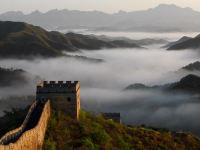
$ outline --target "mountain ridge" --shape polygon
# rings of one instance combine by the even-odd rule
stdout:
[[[8,68],[0,67],[0,88],[11,87],[25,86],[26,85],[31,82],[35,82],[41,79],[40,77],[32,74],[22,69],[18,69]]]
[[[189,38],[181,41],[179,40],[173,44],[169,47],[168,46],[167,50],[181,50],[190,49],[194,49],[199,50],[200,48],[200,36],[198,35],[193,38]]]
[[[195,62],[189,64],[181,68],[182,70],[193,71],[200,71],[200,62],[199,61],[195,61]]]
[[[169,48],[173,46],[181,43],[193,38],[185,36],[184,36],[183,37],[176,41],[172,42],[170,42],[164,46],[162,47],[165,48]]]
[[[62,52],[76,52],[81,49],[92,50],[98,50],[104,48],[143,48],[138,45],[132,42],[127,41],[122,39],[123,40],[119,40],[105,41],[93,36],[73,33],[64,34],[56,31],[47,31],[40,27],[29,24],[22,22],[0,21],[0,58],[19,58],[42,57],[46,57],[44,58],[63,56],[68,56]]]
[[[160,4],[154,7],[145,9],[129,11],[122,10],[116,11],[118,12],[108,13],[103,11],[97,10],[89,10],[91,11],[79,10],[73,9],[71,10],[67,8],[61,9],[51,9],[44,12],[43,12],[39,10],[34,10],[28,13],[24,13],[24,12],[19,10],[17,11],[6,11],[0,14],[0,15],[15,14],[19,14],[28,15],[32,14],[37,13],[45,14],[54,12],[67,11],[71,11],[88,12],[94,12],[98,13],[107,14],[113,15],[116,14],[127,13],[140,12],[150,10],[161,9],[170,7],[173,8],[179,8],[189,10],[196,11],[194,12],[200,13],[200,11],[195,10],[190,7],[183,7],[173,4],[168,4],[162,3],[164,4]]]
[[[140,83],[132,84],[126,87],[124,90],[160,90],[166,92],[179,92],[196,93],[200,93],[200,88],[199,90],[200,84],[200,77],[196,75],[190,74],[186,76],[185,76],[179,80],[179,81],[162,85],[160,85],[148,86]]]
[[[0,20],[7,21],[7,20],[14,21],[21,21],[31,23],[31,24],[38,25],[44,28],[54,30],[60,27],[69,28],[85,28],[95,30],[110,30],[133,31],[165,32],[170,31],[170,32],[175,31],[200,31],[199,27],[200,23],[198,20],[200,20],[200,12],[194,10],[190,8],[183,8],[178,6],[165,4],[162,4],[156,7],[144,10],[127,12],[123,11],[118,11],[120,12],[110,14],[99,11],[87,11],[71,10],[65,9],[61,10],[53,9],[55,10],[50,10],[44,13],[36,11],[28,14],[24,14],[21,12],[17,12],[17,15],[10,12],[4,13],[0,15]]]

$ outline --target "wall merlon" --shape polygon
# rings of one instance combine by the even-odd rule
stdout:
[[[59,81],[55,82],[57,81],[53,81],[47,82],[49,81],[44,81],[38,85],[36,86],[39,87],[45,87],[57,85],[65,86],[70,87],[76,86],[76,85],[81,83],[78,81],[73,81],[75,82],[69,81]]]
[[[73,83],[70,81],[66,81],[67,86],[68,85],[71,85]]]
[[[58,81],[58,84],[63,84],[63,81]]]
[[[80,87],[80,83],[79,81],[75,81],[73,82],[69,81],[63,82],[65,81],[61,81],[55,82],[57,81],[53,81],[47,82],[49,81],[43,81],[43,83],[39,85],[37,85],[37,93],[50,92],[73,92],[77,91]]]
[[[44,86],[45,85],[48,84],[48,81],[43,81]]]

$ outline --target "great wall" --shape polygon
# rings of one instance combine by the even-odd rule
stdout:
[[[48,123],[50,116],[52,110],[57,111],[61,111],[75,119],[79,121],[80,105],[80,82],[76,81],[74,82],[68,81],[64,83],[63,81],[57,81],[59,82],[51,81],[49,82],[45,81],[37,86],[36,99],[30,107],[28,112],[24,120],[24,121],[20,127],[5,134],[0,140],[0,150],[41,150],[43,143]],[[120,122],[120,114],[114,113],[105,113],[105,118],[109,119],[113,119],[115,121]]]
[[[42,112],[37,123],[33,128],[28,130],[28,124],[31,124],[32,122],[32,121],[31,117],[34,112],[37,103],[35,102],[32,104],[30,108],[26,118],[23,124],[19,128],[9,132],[1,138],[0,142],[0,150],[27,150],[25,149],[34,150],[38,150],[42,149],[42,146],[45,134],[46,129],[50,115],[51,110],[50,105],[50,101],[47,101],[44,105],[42,109]]]
[[[49,82],[45,81],[38,85],[36,93],[36,99],[30,107],[28,112],[22,124],[19,128],[13,130],[5,134],[0,140],[0,150],[41,150],[42,148],[46,130],[52,109],[56,111],[61,111],[69,115],[75,119],[79,120],[80,106],[80,82],[76,81],[75,82],[67,81],[65,83],[62,81],[55,82],[54,80]]]

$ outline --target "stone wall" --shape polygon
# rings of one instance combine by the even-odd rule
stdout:
[[[0,144],[4,144],[6,143],[15,137],[17,137],[21,135],[24,131],[29,120],[31,115],[35,108],[37,104],[37,101],[34,101],[32,105],[31,105],[27,114],[21,126],[18,128],[11,131],[10,131],[3,136],[0,140]]]
[[[38,123],[34,128],[23,133],[19,139],[15,143],[7,145],[0,145],[0,150],[41,150],[42,148],[43,143],[46,130],[48,122],[50,115],[51,109],[50,105],[50,101],[47,101],[43,109],[43,111],[41,115],[40,119]]]

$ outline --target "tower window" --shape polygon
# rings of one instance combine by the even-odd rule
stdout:
[[[69,96],[67,99],[68,102],[71,102],[71,98]]]

